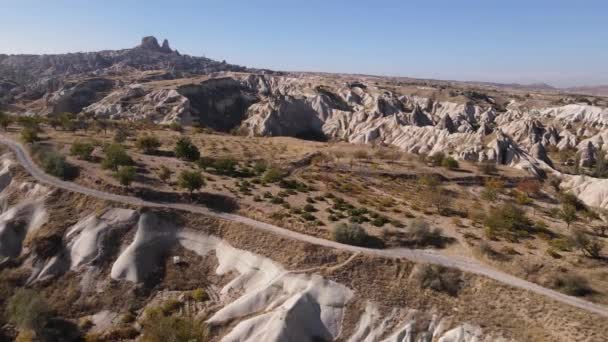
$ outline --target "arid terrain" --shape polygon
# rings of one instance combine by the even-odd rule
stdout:
[[[594,92],[527,86],[338,74],[299,73],[258,70],[183,54],[149,36],[133,49],[57,55],[0,55],[0,167],[0,340],[85,341],[604,341],[608,340],[608,162],[604,142],[608,137],[608,99]]]

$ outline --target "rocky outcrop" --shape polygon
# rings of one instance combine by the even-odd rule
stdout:
[[[64,85],[61,89],[49,96],[46,100],[49,110],[49,114],[57,114],[65,112],[74,113],[79,113],[82,109],[103,98],[105,94],[111,90],[114,85],[113,80],[102,78],[94,78],[73,84],[71,83]]]
[[[585,147],[581,150],[580,155],[580,161],[579,165],[582,167],[591,167],[595,164],[597,151],[593,144],[589,141]]]

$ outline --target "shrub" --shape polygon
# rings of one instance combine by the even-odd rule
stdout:
[[[356,224],[352,224],[338,223],[332,230],[332,239],[338,242],[353,245],[361,246],[365,245],[368,241],[369,237],[365,231],[360,225]]]
[[[209,299],[209,297],[207,293],[204,289],[200,288],[198,288],[196,289],[191,291],[190,296],[191,294],[192,299],[198,302],[200,302],[205,301]]]
[[[526,193],[517,191],[515,199],[517,204],[522,205],[528,205],[532,203],[533,202],[532,200]]]
[[[412,221],[408,230],[408,236],[412,243],[419,246],[423,246],[430,245],[439,246],[443,244],[442,231],[438,228],[431,228],[428,222],[419,218],[417,218]]]
[[[560,218],[567,224],[567,228],[569,229],[572,222],[576,221],[577,219],[576,209],[574,205],[568,203],[564,203],[561,210],[559,214]]]
[[[438,166],[442,165],[443,162],[445,158],[446,158],[444,153],[442,152],[438,152],[432,155],[427,158],[428,162],[432,164],[434,166]]]
[[[263,178],[262,176],[262,181],[268,183],[274,183],[280,181],[287,176],[287,173],[283,170],[277,167],[274,166],[269,168],[264,172]]]
[[[179,132],[183,131],[183,127],[178,123],[176,122],[172,122],[169,126],[170,129],[174,131]]]
[[[446,157],[446,158],[442,160],[441,165],[446,168],[451,169],[456,169],[460,166],[459,165],[458,161],[451,157]]]
[[[176,143],[174,150],[176,157],[183,160],[190,161],[195,161],[200,158],[200,151],[192,142],[188,137],[180,137]]]
[[[124,143],[127,139],[129,135],[129,132],[123,128],[118,128],[115,132],[113,139],[114,142],[119,144]]]
[[[43,153],[40,153],[41,165],[44,171],[56,177],[63,179],[63,180],[70,179],[76,176],[77,172],[77,169],[69,164],[62,155],[54,151],[48,150]]]
[[[580,276],[572,274],[557,274],[552,276],[549,280],[549,286],[562,292],[572,296],[584,296],[592,294],[595,292],[589,285],[587,280]]]
[[[303,210],[306,212],[314,212],[318,211],[316,209],[312,204],[308,203],[305,206],[304,204]]]
[[[212,164],[211,166],[215,169],[218,174],[223,175],[234,175],[236,169],[237,163],[234,159],[228,158],[219,158],[221,159],[216,159]]]
[[[170,178],[172,173],[170,169],[166,166],[165,165],[161,165],[159,170],[157,174],[158,174],[158,176],[161,181],[166,183]]]
[[[160,140],[156,137],[151,135],[145,134],[141,136],[140,136],[135,143],[135,146],[144,153],[146,154],[150,154],[155,152],[161,145],[161,144]]]
[[[95,147],[94,147],[93,143],[89,142],[76,141],[71,145],[70,150],[70,154],[82,160],[91,160],[91,156],[93,151]]]
[[[571,240],[573,246],[581,251],[585,255],[592,258],[600,258],[603,247],[603,243],[597,236],[593,236],[589,235],[582,231],[577,229],[572,232],[570,240]]]
[[[484,222],[487,228],[489,228],[493,233],[516,241],[520,237],[527,237],[532,227],[532,223],[527,217],[524,211],[518,207],[512,204],[506,203],[490,211]]]
[[[26,143],[33,143],[39,140],[38,134],[37,130],[31,127],[26,127],[22,129],[21,134],[21,139]]]
[[[184,170],[179,174],[178,181],[178,185],[182,188],[187,189],[192,196],[193,191],[198,190],[206,184],[200,172],[196,171],[192,171]]]
[[[102,162],[102,167],[106,169],[111,169],[117,171],[120,166],[125,166],[132,165],[133,161],[127,153],[125,148],[120,144],[114,143],[105,147],[104,151],[105,153],[105,157]]]
[[[447,293],[452,296],[456,296],[461,288],[462,280],[462,272],[458,270],[445,267],[440,265],[417,264],[412,272],[411,278],[421,289],[430,289],[434,291]]]
[[[132,166],[121,166],[118,170],[113,173],[114,178],[118,180],[120,184],[128,188],[131,183],[132,183],[136,176],[136,171],[134,167]]]
[[[255,161],[253,168],[254,172],[258,175],[260,175],[264,173],[268,167],[267,162],[264,160],[257,160],[259,161]]]
[[[161,310],[164,315],[168,315],[172,314],[178,310],[182,307],[182,303],[178,300],[174,299],[169,299],[164,302],[161,307]]]
[[[167,316],[160,314],[149,315],[142,323],[143,333],[141,340],[143,342],[160,342],[171,341],[204,342],[209,341],[208,332],[204,323],[192,317],[184,316]]]
[[[35,331],[39,331],[43,328],[50,316],[51,311],[45,300],[35,291],[27,289],[18,289],[12,297],[8,301],[6,307],[6,315],[9,321],[22,329],[30,329]]]

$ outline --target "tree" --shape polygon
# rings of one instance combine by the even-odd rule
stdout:
[[[562,210],[560,212],[560,216],[565,223],[567,224],[567,228],[569,229],[571,223],[577,220],[576,209],[576,207],[570,204],[567,203],[562,206]]]
[[[131,158],[127,153],[124,147],[121,144],[115,143],[107,146],[104,151],[106,156],[102,162],[102,167],[106,169],[111,169],[114,171],[118,171],[119,166],[125,166],[133,164],[133,160]]]
[[[484,222],[489,232],[493,235],[501,235],[516,241],[519,237],[528,235],[529,231],[532,226],[532,222],[528,219],[524,210],[510,203],[505,203],[496,208],[491,210],[487,216]]]
[[[359,224],[353,223],[349,224],[343,223],[338,223],[332,230],[332,239],[338,242],[353,245],[361,246],[365,245],[368,241],[369,236],[363,228]]]
[[[137,138],[135,145],[136,147],[144,153],[147,154],[151,154],[155,152],[161,145],[161,144],[160,140],[156,137],[151,135],[145,134]]]
[[[178,185],[182,188],[187,189],[192,197],[193,192],[199,189],[206,184],[200,172],[196,171],[192,171],[184,170],[179,174],[178,179]]]
[[[116,131],[113,138],[114,142],[118,143],[122,143],[125,142],[128,137],[129,133],[123,128],[119,127]]]
[[[79,159],[84,160],[91,160],[92,155],[92,151],[93,153],[95,147],[91,142],[75,141],[70,148],[70,155],[75,156]]]
[[[38,141],[39,139],[37,132],[37,130],[31,127],[24,127],[21,132],[21,138],[24,142],[28,143],[32,143]]]
[[[496,163],[488,161],[484,162],[482,162],[478,164],[478,170],[484,174],[490,175],[492,174],[496,174],[498,170],[496,164]]]
[[[447,212],[451,202],[451,198],[447,192],[447,191],[439,187],[425,187],[421,194],[421,198],[424,204],[428,206],[433,207],[437,210],[437,213],[441,215]]]
[[[117,170],[119,171],[114,172],[114,178],[118,180],[120,184],[128,188],[135,178],[136,176],[136,171],[134,167],[132,166],[122,166]]]
[[[0,126],[2,126],[3,130],[7,131],[9,125],[13,122],[13,118],[7,114],[3,112],[0,112]]]
[[[42,168],[43,168],[45,172],[50,174],[54,176],[66,180],[75,177],[77,174],[77,169],[67,163],[64,156],[54,151],[44,151],[44,153],[40,156]]]
[[[59,116],[59,119],[61,123],[62,128],[67,131],[74,131],[78,128],[77,127],[75,120],[75,115],[66,111]]]
[[[200,158],[200,151],[192,142],[188,137],[180,137],[176,143],[174,150],[176,157],[180,159],[190,161],[194,161]]]
[[[167,166],[163,165],[161,165],[159,170],[158,172],[158,176],[161,181],[166,183],[169,180],[171,176],[171,171]]]
[[[576,229],[572,233],[570,238],[574,246],[578,249],[585,255],[592,258],[599,258],[601,255],[601,251],[603,247],[603,243],[599,238],[595,236],[591,236],[580,230]]]
[[[444,153],[442,152],[438,152],[432,155],[427,158],[431,165],[435,166],[439,166],[442,165],[443,162],[446,157]]]

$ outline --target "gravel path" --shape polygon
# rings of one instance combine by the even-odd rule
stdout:
[[[41,183],[105,200],[138,206],[147,207],[168,208],[206,215],[229,221],[238,222],[257,229],[273,233],[290,239],[302,241],[316,245],[359,253],[390,258],[404,258],[414,262],[435,264],[458,269],[467,272],[482,275],[508,285],[531,291],[550,298],[603,316],[608,317],[608,307],[596,304],[549,289],[494,269],[473,259],[461,257],[443,255],[432,250],[412,249],[403,248],[393,249],[372,249],[348,245],[303,234],[263,222],[238,215],[214,211],[202,206],[178,203],[163,203],[146,201],[136,197],[113,194],[85,187],[72,182],[63,181],[47,174],[35,164],[22,144],[4,136],[0,136],[0,144],[7,145],[14,153],[19,163],[36,179]]]

